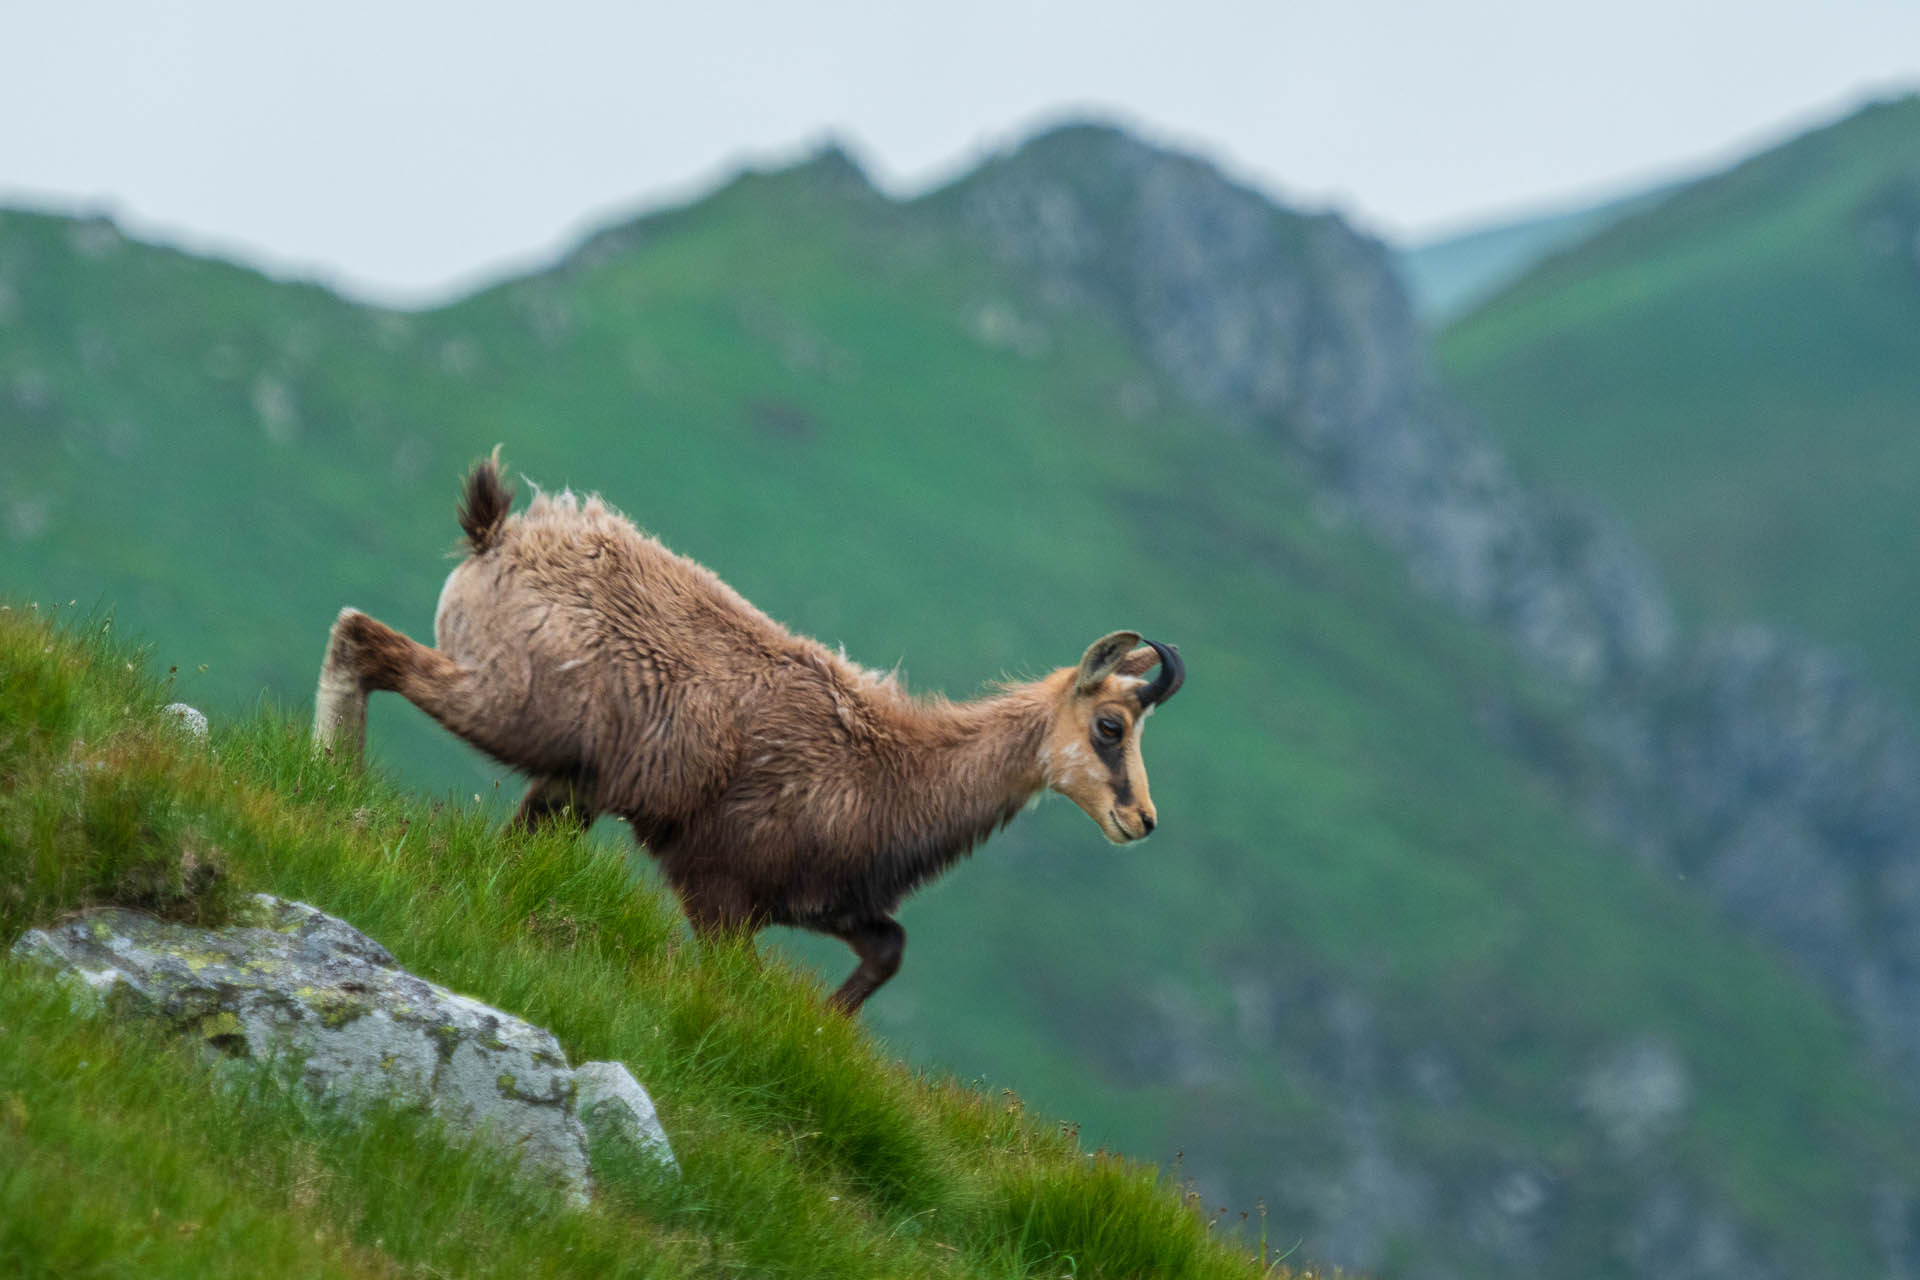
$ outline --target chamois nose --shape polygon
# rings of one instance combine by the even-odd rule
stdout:
[[[1157,825],[1156,819],[1152,813],[1143,810],[1139,815],[1143,828],[1142,837],[1149,835],[1154,831]]]

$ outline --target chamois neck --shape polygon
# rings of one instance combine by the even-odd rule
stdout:
[[[1002,694],[972,702],[917,706],[914,730],[901,738],[907,758],[900,762],[906,783],[901,799],[913,815],[913,824],[935,845],[952,845],[956,856],[1014,816],[1046,783],[1039,753],[1052,719],[1048,703],[1033,686],[1017,686]]]
[[[1015,799],[1022,803],[1045,784],[1040,752],[1052,719],[1050,707],[1034,688],[1022,685],[994,697],[953,706],[956,740],[952,749],[954,766],[967,776],[976,776],[988,792],[998,791],[1000,798]]]

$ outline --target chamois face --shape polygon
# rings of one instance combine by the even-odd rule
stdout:
[[[1048,786],[1077,803],[1116,845],[1143,839],[1158,823],[1139,746],[1140,734],[1151,711],[1177,688],[1183,674],[1176,652],[1157,645],[1142,646],[1139,634],[1125,631],[1109,634],[1090,647],[1078,668],[1057,673],[1059,706],[1043,754]],[[1164,665],[1160,677],[1151,683],[1141,677],[1157,663]]]

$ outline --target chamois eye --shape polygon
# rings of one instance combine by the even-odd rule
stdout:
[[[1124,734],[1124,725],[1117,719],[1110,716],[1101,716],[1095,722],[1096,731],[1103,740],[1110,741],[1118,741]]]

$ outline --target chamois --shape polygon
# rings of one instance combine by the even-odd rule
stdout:
[[[1181,686],[1185,669],[1176,648],[1118,630],[1092,643],[1078,664],[969,703],[908,695],[890,675],[873,672],[771,620],[706,568],[669,550],[595,497],[538,494],[524,514],[512,516],[496,453],[469,472],[457,516],[472,554],[451,572],[438,599],[432,649],[349,607],[333,623],[316,696],[315,744],[360,753],[369,691],[396,691],[467,742],[532,779],[515,820],[525,825],[617,814],[658,861],[698,936],[792,924],[845,940],[860,961],[831,1002],[849,1014],[898,970],[906,933],[892,917],[904,896],[954,863],[1047,787],[1073,799],[1115,844],[1145,838],[1157,825],[1138,745],[1142,721]]]

